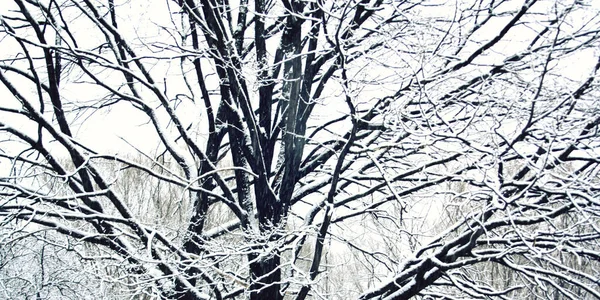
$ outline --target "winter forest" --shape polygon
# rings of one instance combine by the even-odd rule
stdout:
[[[1,0],[0,5],[0,299],[509,299],[600,299],[600,1],[587,0]]]

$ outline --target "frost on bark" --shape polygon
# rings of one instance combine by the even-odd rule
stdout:
[[[599,88],[600,6],[594,1],[523,0],[423,1],[356,0],[343,1],[199,0],[13,0],[0,9],[0,298],[40,298],[297,299],[430,299],[435,298],[600,299],[600,181]]]

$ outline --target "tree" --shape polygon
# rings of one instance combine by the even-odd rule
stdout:
[[[600,298],[599,124],[600,14],[595,1],[520,0],[414,1],[364,0],[335,1],[209,0],[15,0],[2,9],[0,64],[1,98],[0,202],[2,258],[0,265],[0,285],[7,296],[11,282],[31,282],[30,297],[82,297],[88,288],[108,296],[157,297],[177,299],[240,298],[260,299],[351,298],[367,299],[450,298]],[[37,245],[26,252],[40,262],[19,271],[15,259],[33,239]],[[67,274],[58,272],[61,260],[75,260],[80,267]],[[35,279],[26,276],[39,267],[54,271]]]

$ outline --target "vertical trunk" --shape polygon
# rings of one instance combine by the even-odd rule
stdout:
[[[266,299],[273,300],[278,300],[283,299],[283,295],[280,293],[281,271],[279,267],[280,265],[280,258],[277,254],[266,258],[256,260],[256,255],[250,255],[250,258],[257,261],[250,264],[251,274],[253,283],[250,287],[250,300],[262,300]]]
[[[284,224],[289,207],[289,202],[296,183],[298,170],[303,151],[304,143],[303,135],[305,127],[298,115],[302,60],[298,57],[294,57],[301,48],[301,21],[292,16],[288,16],[287,27],[282,39],[282,49],[287,60],[284,64],[283,102],[286,100],[284,122],[285,132],[282,142],[284,160],[282,164],[283,168],[283,175],[278,196],[273,195],[268,186],[267,174],[262,174],[255,187],[260,232],[267,233],[273,239],[278,239],[280,235],[271,233],[272,230],[278,230]],[[257,253],[249,256],[251,262],[250,269],[252,280],[250,299],[284,299],[280,291],[281,274],[279,253],[266,253],[266,258],[257,258]],[[265,115],[261,120],[263,128],[268,129],[265,123],[270,119]],[[266,107],[269,103],[261,103],[264,115],[270,111]],[[302,11],[299,4],[291,10]],[[261,95],[261,100],[265,99],[267,95]]]

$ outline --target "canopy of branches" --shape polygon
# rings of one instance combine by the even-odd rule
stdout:
[[[252,0],[3,0],[0,11],[0,297],[27,299],[359,299],[585,299],[600,298],[600,5],[595,0]]]

